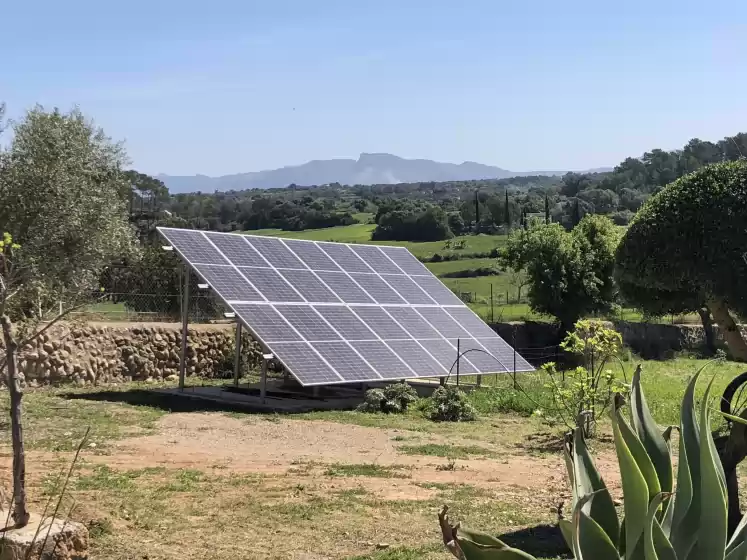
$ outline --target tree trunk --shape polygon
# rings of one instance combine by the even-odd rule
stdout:
[[[716,352],[716,345],[714,329],[710,311],[707,307],[700,307],[697,311],[700,316],[704,330],[705,338],[705,344],[708,354],[713,356]]]
[[[718,324],[722,331],[726,340],[730,352],[733,359],[740,361],[747,361],[747,343],[742,336],[738,326],[731,315],[727,306],[723,300],[713,299],[708,300],[708,306],[716,323]]]
[[[7,316],[1,316],[0,321],[2,328],[6,352],[7,382],[10,398],[11,432],[12,437],[13,459],[13,518],[16,527],[23,527],[28,523],[29,515],[26,505],[25,476],[25,457],[22,424],[22,394],[17,369],[17,344],[12,334],[11,323]]]

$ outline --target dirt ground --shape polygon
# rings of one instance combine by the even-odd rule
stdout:
[[[110,441],[104,450],[85,448],[69,495],[77,501],[73,517],[104,533],[93,538],[93,558],[133,559],[282,558],[309,560],[447,558],[440,546],[435,514],[442,503],[448,503],[476,526],[499,533],[523,526],[552,524],[558,505],[569,502],[569,492],[563,459],[559,452],[527,452],[525,431],[517,418],[491,418],[488,423],[439,430],[376,428],[320,419],[297,419],[204,412],[170,413],[161,417],[149,434]],[[71,453],[29,452],[29,474],[36,497],[49,483],[49,474],[67,462]],[[620,492],[614,457],[607,448],[596,454],[598,466],[615,493]],[[259,539],[259,549],[246,550],[246,538]],[[10,456],[3,452],[3,473],[9,476]],[[451,448],[459,458],[448,457]]]

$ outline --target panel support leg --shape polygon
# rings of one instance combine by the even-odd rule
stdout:
[[[440,377],[439,380],[439,384],[442,386],[444,386],[446,381],[446,378],[444,377]]]
[[[261,381],[260,390],[261,404],[266,404],[267,382],[267,359],[263,358],[261,369]]]
[[[482,375],[477,375],[476,378],[476,385],[477,387],[481,387],[482,383]]]
[[[182,270],[183,281],[181,311],[182,315],[181,348],[179,371],[179,389],[183,392],[185,385],[186,363],[187,358],[188,340],[189,299],[190,279],[190,269],[185,263]]]
[[[242,334],[242,324],[239,320],[236,324],[235,339],[235,350],[234,371],[233,382],[235,387],[239,387],[239,381],[241,365],[241,356]]]

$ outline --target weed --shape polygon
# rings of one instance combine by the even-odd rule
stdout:
[[[428,444],[405,446],[398,447],[398,451],[408,455],[420,455],[442,457],[453,459],[466,459],[470,456],[491,457],[495,457],[495,452],[485,448],[477,446],[461,446],[429,443]]]
[[[327,476],[340,476],[344,477],[351,476],[360,476],[384,478],[408,478],[409,474],[401,472],[404,467],[396,465],[388,466],[373,464],[333,464],[323,473]]]

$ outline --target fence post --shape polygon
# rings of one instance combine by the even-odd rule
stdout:
[[[179,389],[184,391],[185,380],[187,349],[188,322],[189,316],[189,300],[190,278],[189,270],[186,264],[183,264],[183,270],[182,313],[181,352],[179,370]]]
[[[491,319],[491,323],[495,323],[494,314],[494,308],[493,289],[493,285],[491,282],[490,287],[490,299]]]

